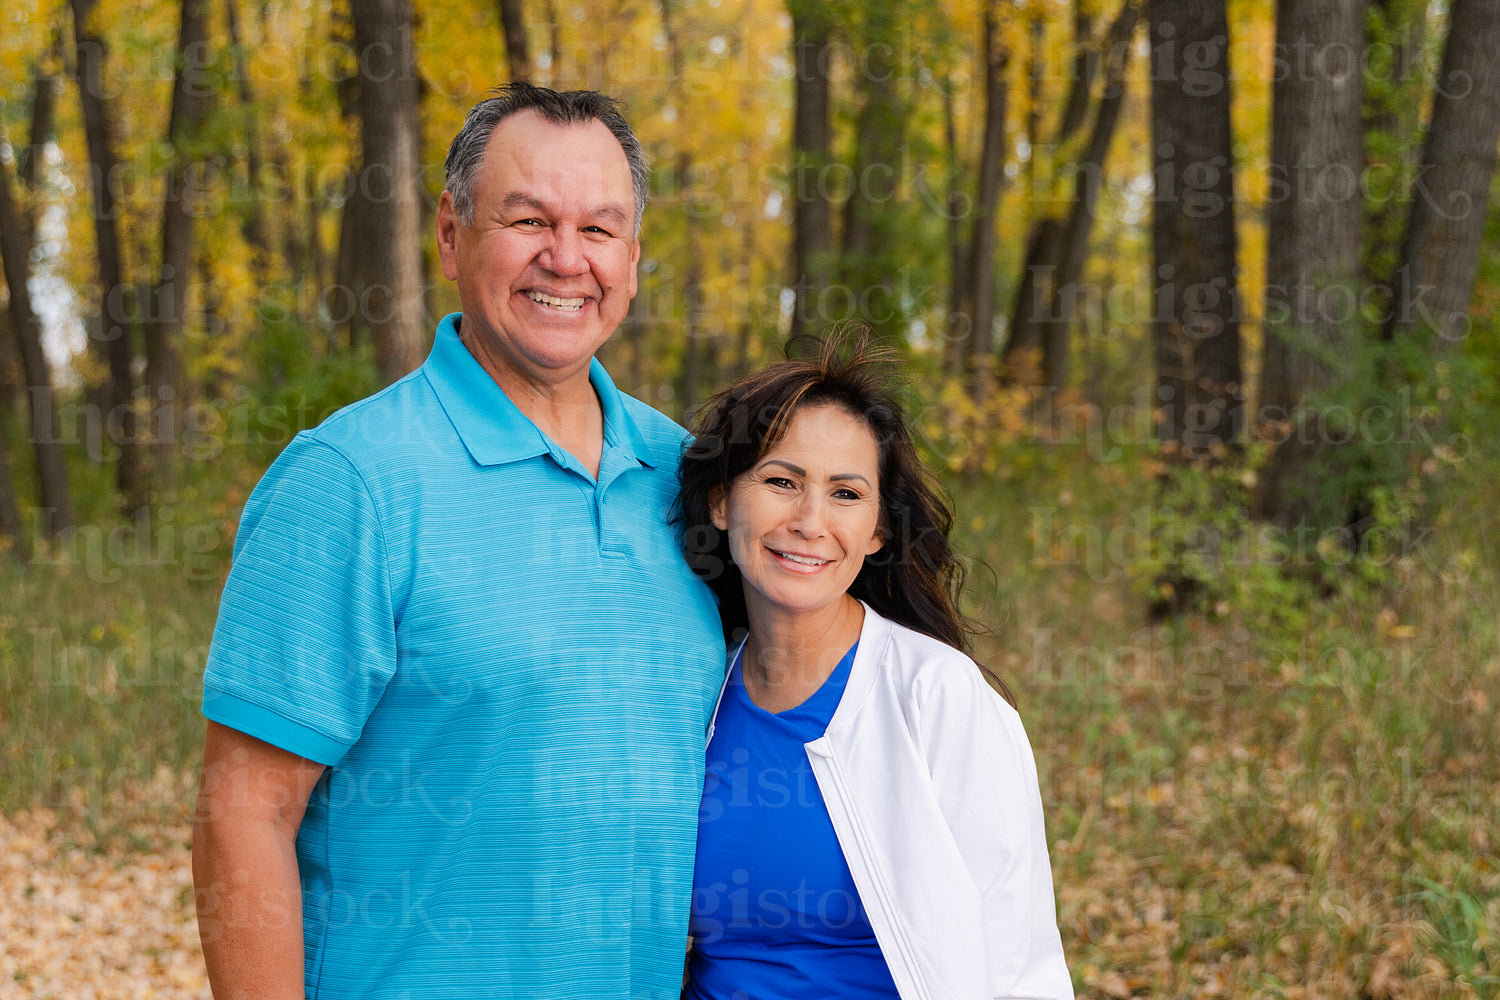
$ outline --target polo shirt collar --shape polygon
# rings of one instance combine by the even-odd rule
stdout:
[[[422,369],[445,412],[474,461],[481,465],[497,465],[550,454],[563,466],[569,465],[568,456],[524,415],[470,353],[459,337],[459,312],[445,316],[439,323],[431,352]],[[616,466],[641,464],[655,469],[658,462],[626,408],[621,394],[597,359],[591,360],[589,380],[601,402],[605,428],[604,450]]]

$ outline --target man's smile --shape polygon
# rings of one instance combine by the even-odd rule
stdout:
[[[553,296],[543,292],[533,290],[525,293],[533,301],[546,306],[566,311],[577,311],[582,309],[588,299],[582,297],[568,298]]]

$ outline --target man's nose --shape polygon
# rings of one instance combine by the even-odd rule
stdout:
[[[587,270],[587,263],[582,236],[577,230],[569,227],[553,228],[550,244],[544,253],[543,264],[552,272],[561,275],[577,275]]]

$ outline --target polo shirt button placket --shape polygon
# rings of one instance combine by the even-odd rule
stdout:
[[[624,474],[624,470],[616,471],[612,474],[607,474],[606,470],[609,466],[610,455],[607,453],[601,464],[601,480],[596,488],[594,498],[594,508],[596,523],[598,527],[599,553],[602,558],[621,559],[629,557],[631,553],[631,540],[611,524],[605,505],[606,494],[620,476]]]

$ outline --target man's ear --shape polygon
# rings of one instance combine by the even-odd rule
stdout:
[[[641,244],[638,238],[633,241],[631,253],[631,263],[628,287],[628,297],[632,299],[636,296],[638,289],[638,270],[641,253]]]
[[[716,488],[709,493],[709,508],[711,521],[718,530],[726,532],[728,528],[727,513],[727,499],[726,492],[721,488]]]
[[[458,278],[457,255],[457,245],[458,228],[460,223],[450,191],[443,190],[435,215],[436,240],[442,269],[445,277],[451,281]]]

